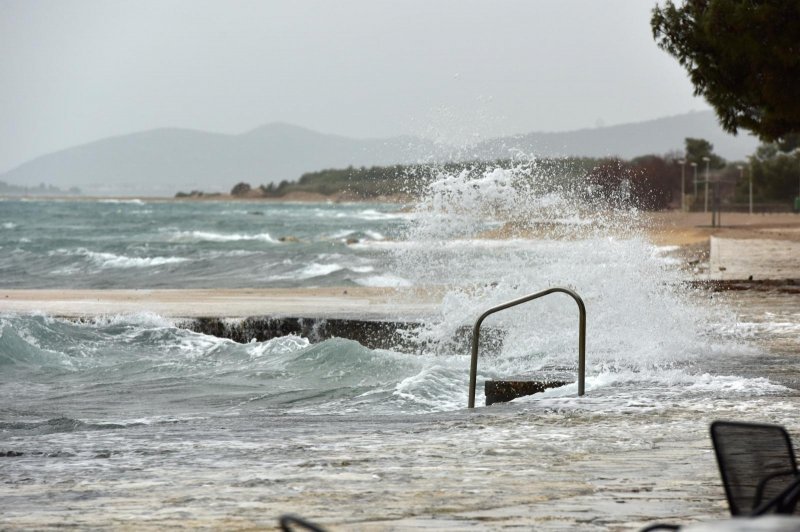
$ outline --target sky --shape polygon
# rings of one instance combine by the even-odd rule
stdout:
[[[326,133],[362,138],[410,134],[457,143],[531,131],[561,131],[641,121],[710,108],[695,96],[685,71],[653,42],[649,21],[655,0],[323,0],[251,1],[229,0],[0,0],[0,173],[40,155],[107,137],[162,127],[179,127],[237,135],[270,122],[286,122]]]

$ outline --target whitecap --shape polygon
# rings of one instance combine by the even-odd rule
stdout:
[[[98,203],[105,204],[124,204],[143,205],[146,203],[137,197],[132,199],[102,199],[97,201]]]
[[[131,257],[104,252],[97,252],[91,251],[85,248],[80,248],[73,250],[68,250],[63,248],[47,253],[51,255],[84,256],[101,268],[140,268],[158,266],[169,264],[175,264],[188,261],[191,259],[180,257]],[[53,273],[63,273],[60,270]]]
[[[19,226],[15,223],[11,222],[6,222],[2,224],[2,227],[5,229],[13,229]]]
[[[298,275],[300,279],[309,279],[309,278],[325,276],[344,269],[340,264],[327,264],[311,263],[300,271]]]
[[[269,233],[251,234],[245,234],[231,233],[227,234],[202,231],[180,231],[173,233],[173,239],[186,240],[220,242],[247,241],[260,241],[272,243],[280,243],[277,239],[273,238]]]
[[[381,212],[374,209],[367,209],[353,215],[356,218],[369,221],[393,220],[400,219],[409,219],[412,217],[410,213],[396,212]]]
[[[365,235],[372,239],[372,240],[381,241],[385,239],[385,237],[380,233],[376,231],[367,230],[366,232],[365,230]]]
[[[90,327],[101,327],[117,325],[133,325],[143,327],[166,328],[174,327],[174,323],[169,319],[155,313],[147,311],[140,312],[94,316],[90,320],[76,322],[65,320],[68,324]]]
[[[378,275],[357,279],[355,281],[358,285],[369,287],[388,287],[395,288],[412,286],[412,283],[408,280],[401,277],[388,274]]]
[[[345,229],[332,234],[331,234],[329,238],[335,240],[343,239],[355,233],[357,231],[353,230]]]
[[[91,256],[92,260],[98,263],[101,268],[135,268],[161,266],[161,265],[182,263],[190,259],[179,257],[134,257],[120,256],[108,253],[99,253],[95,256]]]

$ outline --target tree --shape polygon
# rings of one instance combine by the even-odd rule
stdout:
[[[724,130],[735,134],[741,129],[750,130],[766,141],[779,140],[793,133],[800,133],[800,2],[793,0],[685,0],[679,8],[670,0],[661,7],[654,7],[651,21],[653,35],[659,47],[673,55],[688,72],[697,94],[703,96],[714,108]]]
[[[721,157],[713,153],[713,144],[704,139],[692,138],[685,138],[685,150],[687,163],[697,163],[699,170],[705,167],[704,157],[709,157],[709,167],[712,169],[722,169],[725,165],[725,160]]]
[[[757,201],[784,202],[797,195],[799,182],[798,177],[800,173],[800,150],[793,148],[791,142],[785,143],[765,143],[759,146],[754,154],[749,158],[748,171],[752,173],[751,178],[753,182],[754,195]],[[749,193],[746,187],[749,181],[739,184],[739,196]]]
[[[800,152],[789,154],[774,151],[772,156],[761,159],[758,154],[750,159],[749,169],[752,173],[755,195],[758,201],[767,201],[784,202],[796,195],[798,190],[798,176],[800,172]],[[760,150],[760,155],[766,155],[765,150]]]
[[[231,191],[231,196],[244,196],[248,194],[251,190],[251,186],[247,183],[243,182],[240,182],[233,187]]]

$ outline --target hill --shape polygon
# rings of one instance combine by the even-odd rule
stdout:
[[[180,189],[202,189],[208,191],[228,191],[234,183],[243,180],[265,183],[294,179],[306,172],[331,167],[345,167],[352,164],[369,165],[416,162],[419,154],[432,151],[430,144],[411,137],[361,140],[322,134],[292,125],[276,123],[267,125],[239,135],[227,135],[182,129],[159,129],[105,139],[41,156],[6,173],[0,178],[12,184],[45,183],[63,188],[77,186],[87,194],[108,195],[123,194],[172,195]]]
[[[451,148],[413,137],[398,137],[383,139],[359,139],[323,134],[289,124],[273,123],[236,136],[183,129],[159,129],[104,139],[41,156],[0,175],[0,179],[14,185],[30,186],[42,183],[64,189],[78,186],[85,194],[108,195],[172,195],[181,190],[228,191],[236,182],[269,183],[298,179],[304,173],[329,168],[387,165],[450,160]],[[559,133],[535,133],[487,141],[462,152],[468,158],[498,159],[508,157],[512,150],[543,156],[594,156],[616,155],[627,157],[652,153],[661,154],[681,149],[686,136],[706,138],[714,144],[717,153],[729,159],[741,159],[753,151],[757,143],[752,137],[733,137],[720,130],[712,113],[707,111],[639,123]]]
[[[509,152],[518,151],[551,157],[564,156],[603,157],[611,155],[627,159],[648,154],[665,154],[671,151],[683,151],[685,137],[703,138],[712,142],[716,153],[729,160],[742,160],[753,152],[758,144],[757,139],[749,135],[733,136],[722,131],[712,111],[703,111],[635,123],[564,132],[538,132],[487,141],[478,146],[477,152],[483,159],[494,159],[508,156]]]

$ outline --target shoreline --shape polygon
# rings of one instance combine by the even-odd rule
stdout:
[[[202,318],[245,319],[258,317],[325,320],[353,320],[391,322],[420,320],[435,313],[443,295],[441,290],[431,291],[424,287],[401,289],[343,286],[316,288],[264,288],[242,289],[211,288],[197,289],[0,289],[0,313],[42,313],[58,317],[75,318],[149,312],[171,319],[179,318],[192,319]],[[717,291],[739,290],[768,291],[792,294],[800,293],[800,215],[792,213],[747,214],[739,213],[723,213],[724,227],[708,227],[711,213],[643,212],[645,235],[654,245],[669,248],[667,252],[686,274],[686,285]],[[236,201],[260,202],[265,200],[242,198]],[[160,197],[160,201],[187,201]]]
[[[0,201],[7,200],[19,200],[95,202],[106,201],[132,202],[137,201],[159,203],[182,202],[209,202],[282,203],[369,203],[402,204],[412,202],[413,198],[403,195],[390,195],[365,198],[343,193],[328,195],[306,192],[290,192],[284,196],[278,197],[248,196],[234,196],[228,193],[207,193],[203,195],[187,196],[180,197],[172,196],[116,195],[0,195]]]

